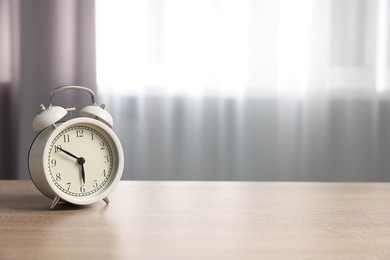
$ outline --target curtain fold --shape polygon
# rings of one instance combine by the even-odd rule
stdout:
[[[97,60],[99,92],[112,111],[117,131],[124,145],[126,157],[124,179],[181,180],[306,181],[388,181],[390,140],[387,136],[390,123],[389,97],[390,89],[389,50],[390,6],[388,0],[210,0],[206,1],[186,0],[157,0],[97,2]]]
[[[0,73],[2,109],[1,118],[0,178],[28,178],[27,159],[29,148],[36,134],[32,130],[31,126],[33,118],[39,111],[39,104],[48,105],[50,92],[56,87],[63,85],[82,85],[96,90],[95,47],[95,15],[94,0],[80,1],[72,0],[68,1],[50,0],[26,1],[0,0],[1,23],[0,36],[1,41],[0,50],[2,54]],[[81,108],[90,103],[89,97],[76,92],[69,92],[56,99],[56,105]]]

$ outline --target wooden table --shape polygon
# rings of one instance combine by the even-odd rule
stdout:
[[[144,182],[122,181],[111,196],[109,206],[102,202],[87,206],[76,206],[64,203],[59,205],[55,210],[49,210],[51,201],[39,193],[30,181],[0,181],[0,259],[191,259],[390,259],[390,183],[321,183],[201,182]]]

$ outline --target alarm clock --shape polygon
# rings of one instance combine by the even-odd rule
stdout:
[[[49,198],[53,199],[50,209],[54,209],[60,201],[67,202],[78,205],[86,205],[102,200],[109,204],[108,196],[115,188],[122,176],[124,164],[124,155],[120,141],[112,129],[113,120],[110,114],[104,109],[104,105],[98,106],[95,102],[95,95],[91,89],[80,86],[60,86],[51,91],[48,108],[40,105],[40,113],[33,118],[32,129],[38,133],[30,148],[28,158],[28,166],[31,179],[39,191]],[[91,104],[80,110],[80,116],[64,121],[63,118],[70,112],[77,108],[65,108],[53,105],[54,95],[58,92],[70,89],[89,93],[91,97]]]

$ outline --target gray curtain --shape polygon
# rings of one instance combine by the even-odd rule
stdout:
[[[26,1],[0,0],[0,100],[1,104],[0,121],[0,179],[28,179],[27,158],[29,148],[36,134],[32,130],[31,126],[33,118],[39,111],[39,104],[47,105],[49,101],[49,95],[53,88],[63,85],[83,85],[96,91],[95,48],[95,3],[91,0],[76,1],[45,0]],[[61,93],[61,97],[56,98],[55,105],[80,108],[91,102],[89,96],[83,93],[69,91]]]

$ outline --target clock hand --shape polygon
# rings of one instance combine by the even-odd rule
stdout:
[[[77,159],[77,163],[81,165],[82,174],[82,178],[84,184],[85,182],[85,172],[84,167],[85,159],[82,157],[78,157],[71,153],[59,147],[57,148],[66,154],[76,159]]]
[[[78,158],[77,162],[81,165],[82,175],[82,180],[85,185],[85,172],[84,167],[85,159],[83,157],[79,157],[81,158]]]
[[[57,148],[66,154],[78,160],[80,158],[76,156],[69,152],[65,150],[60,147]]]

